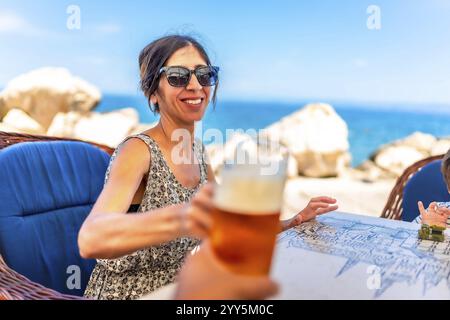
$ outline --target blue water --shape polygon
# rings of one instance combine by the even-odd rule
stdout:
[[[416,131],[428,133],[438,137],[450,136],[450,107],[439,109],[439,112],[433,111],[405,111],[409,106],[397,106],[378,108],[372,106],[356,105],[332,104],[336,111],[347,123],[349,130],[350,151],[352,155],[352,165],[357,166],[370,156],[381,145],[406,136]],[[214,111],[211,106],[207,111],[203,123],[203,131],[213,127],[221,130],[224,135],[226,129],[261,129],[277,121],[282,117],[300,109],[307,102],[290,103],[273,103],[226,101],[219,101]],[[127,107],[133,107],[138,111],[141,122],[150,123],[159,119],[149,110],[145,97],[139,96],[113,95],[105,95],[96,111],[107,111]]]

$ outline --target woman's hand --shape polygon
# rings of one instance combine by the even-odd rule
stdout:
[[[201,239],[207,237],[212,224],[211,212],[213,208],[213,201],[214,183],[208,183],[200,188],[198,192],[193,197],[189,203],[180,205],[180,211],[178,216],[179,224],[178,230],[179,236],[187,236]]]
[[[209,241],[205,241],[201,246],[199,251],[187,258],[185,263],[181,270],[177,280],[178,284],[175,299],[260,299],[264,299],[276,293],[278,289],[276,284],[267,276],[246,276],[233,273],[226,268],[218,259],[213,252]]]
[[[312,198],[309,202],[307,206],[299,213],[292,218],[284,221],[282,221],[282,231],[283,231],[301,224],[302,222],[306,222],[314,219],[318,215],[324,214],[336,210],[338,207],[338,205],[334,205],[337,200],[330,197],[322,196],[320,197]]]

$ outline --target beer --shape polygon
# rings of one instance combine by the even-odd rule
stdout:
[[[214,252],[231,271],[242,274],[258,275],[270,273],[270,269],[273,251],[277,235],[280,230],[280,214],[285,178],[285,167],[280,167],[277,173],[263,175],[260,171],[260,166],[244,164],[225,167],[222,171],[221,184],[217,186],[214,197],[215,208],[212,214],[213,220],[211,239]]]

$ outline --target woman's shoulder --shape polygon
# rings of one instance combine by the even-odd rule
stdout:
[[[134,139],[134,137],[130,136],[119,144],[112,155],[107,169],[105,175],[104,183],[106,184],[110,177],[112,171],[116,177],[122,177],[129,176],[130,173],[145,176],[148,172],[148,168],[150,167],[151,159],[151,155],[146,144],[139,139]]]
[[[148,149],[148,144],[149,144],[146,138],[148,138],[148,137],[142,134],[136,134],[127,137],[119,143],[114,152],[112,156],[113,158],[118,156],[119,154],[141,152]]]
[[[140,134],[138,135],[135,135],[127,137],[121,144],[119,150],[120,148],[120,153],[125,152],[129,152],[134,153],[139,152],[148,151],[149,144],[146,138],[149,138]]]
[[[136,151],[147,149],[151,148],[154,144],[157,144],[156,140],[154,136],[154,127],[139,133],[128,136],[117,146],[116,151],[121,151],[126,145],[128,149]]]
[[[145,137],[141,137],[140,135],[135,135],[127,137],[123,142],[119,144],[111,158],[111,162],[114,162],[116,167],[119,166],[126,170],[140,168],[146,173],[147,168],[148,169],[151,159],[151,155],[148,144],[145,140]]]

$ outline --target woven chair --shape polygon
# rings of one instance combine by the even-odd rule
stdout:
[[[428,164],[434,161],[442,159],[444,155],[436,155],[418,161],[406,168],[402,175],[397,179],[396,183],[391,192],[384,208],[380,217],[389,219],[400,220],[402,219],[403,209],[403,195],[405,187],[411,177],[416,173],[423,167]]]
[[[13,270],[8,266],[0,254],[0,300],[83,300],[83,297],[64,294],[48,288],[30,280],[24,276]],[[4,132],[0,131],[0,150],[17,143],[39,141],[82,141],[76,139],[60,138],[54,137],[33,135],[17,133]],[[93,145],[103,150],[111,155],[115,149],[99,144],[89,142]]]
[[[11,269],[5,263],[0,255],[0,300],[85,300],[81,297],[62,294],[56,291],[52,290],[32,281]]]
[[[65,138],[46,136],[25,134],[21,133],[9,132],[0,131],[0,150],[4,148],[12,145],[18,143],[24,142],[43,141],[77,141],[86,142],[98,147],[110,155],[114,152],[114,149],[110,147],[92,142],[75,139],[69,138]]]

